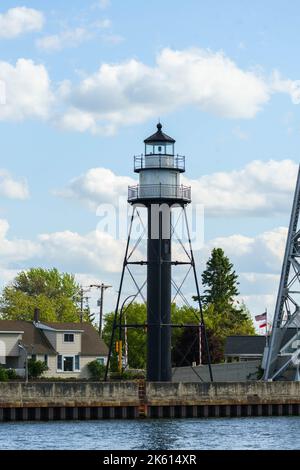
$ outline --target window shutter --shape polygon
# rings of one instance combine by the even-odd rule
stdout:
[[[58,355],[57,358],[57,370],[62,370],[62,355]]]

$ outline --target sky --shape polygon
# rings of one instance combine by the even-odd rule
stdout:
[[[143,153],[143,140],[154,132],[158,119],[162,122],[164,131],[176,139],[176,152],[186,156],[186,171],[183,182],[192,186],[192,204],[204,206],[204,245],[196,248],[197,267],[201,274],[213,246],[223,247],[239,275],[241,297],[254,315],[267,309],[272,317],[277,290],[298,165],[300,140],[300,74],[298,56],[300,3],[296,0],[271,0],[246,2],[231,0],[153,0],[147,3],[137,0],[25,1],[20,2],[2,0],[0,8],[0,115],[1,137],[0,170],[0,286],[10,282],[18,271],[34,266],[53,267],[72,272],[83,285],[102,281],[113,286],[106,293],[105,310],[110,311],[115,303],[125,242],[105,230],[100,218],[104,205],[114,208],[137,178],[133,171],[133,155]],[[191,283],[187,285],[187,296],[195,293]],[[124,294],[128,295],[134,288],[127,283]],[[91,307],[96,308],[94,294],[86,294],[92,296]]]

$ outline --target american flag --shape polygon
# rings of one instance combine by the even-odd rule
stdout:
[[[263,321],[267,319],[267,312],[262,313],[264,314],[257,315],[255,316],[255,320],[258,321]]]

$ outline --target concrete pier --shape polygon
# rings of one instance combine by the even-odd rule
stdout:
[[[105,383],[79,382],[58,383],[52,382],[33,382],[28,384],[17,382],[0,383],[0,421],[27,421],[80,420],[166,418],[210,418],[260,416],[283,416],[300,415],[300,382],[266,382],[202,383],[143,383],[143,393],[141,393],[142,384],[138,382],[109,382]]]

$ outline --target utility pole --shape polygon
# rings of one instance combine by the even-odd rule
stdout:
[[[79,291],[80,303],[80,323],[83,323],[83,316],[84,304],[84,300],[88,301],[88,297],[84,297],[84,294],[90,291],[90,288],[88,288],[84,289],[83,286],[81,286]]]
[[[100,309],[99,314],[99,335],[101,339],[102,337],[102,329],[103,315],[104,295],[104,291],[107,289],[113,287],[110,285],[106,285],[103,283],[99,284],[94,284],[90,285],[90,288],[95,288],[100,289],[100,294],[99,305]]]
[[[199,365],[202,365],[202,324],[200,320],[198,332],[199,336]]]

